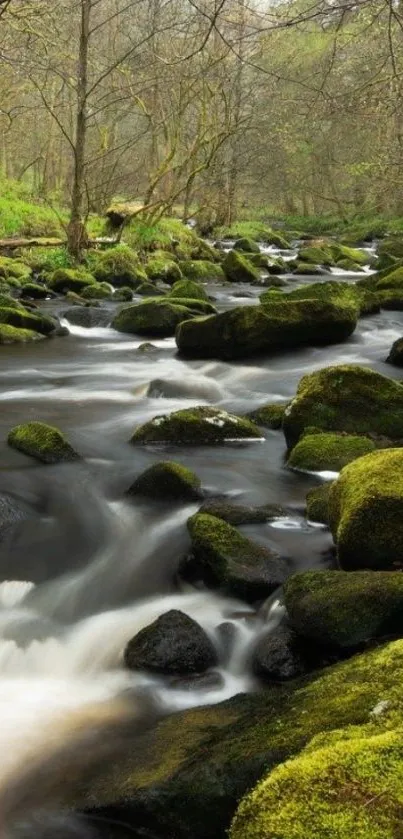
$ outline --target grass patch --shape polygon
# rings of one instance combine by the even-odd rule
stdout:
[[[198,243],[195,233],[184,225],[179,219],[169,218],[162,219],[153,225],[150,225],[139,219],[135,218],[126,227],[123,234],[123,240],[134,249],[138,251],[169,250],[173,250],[176,241],[181,245],[192,247],[196,247]]]
[[[0,177],[0,238],[6,238],[18,235],[30,237],[39,236],[53,237],[63,235],[62,223],[67,222],[68,218],[67,212],[59,208],[53,209],[33,197],[26,185]]]

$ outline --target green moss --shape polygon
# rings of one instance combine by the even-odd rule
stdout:
[[[376,289],[381,291],[391,289],[397,289],[403,291],[403,267],[400,267],[388,273],[384,276],[377,279],[376,284]]]
[[[83,269],[60,268],[54,271],[49,280],[49,287],[54,291],[64,293],[67,291],[81,292],[84,288],[95,284],[94,277]]]
[[[156,296],[161,297],[166,297],[165,292],[161,290],[151,283],[149,282],[144,282],[137,286],[135,293],[137,295],[146,297],[151,298]]]
[[[0,293],[0,308],[5,308],[10,309],[8,308],[17,309],[25,312],[27,311],[23,304],[18,300],[7,293]]]
[[[239,307],[210,318],[198,319],[188,323],[181,324],[176,333],[176,340],[180,353],[189,357],[213,357],[225,359],[244,358],[257,353],[274,353],[280,349],[306,345],[311,346],[326,344],[344,340],[351,335],[356,327],[357,308],[318,300],[298,300],[288,301],[285,295],[280,297],[273,295],[271,299],[266,298],[264,307],[253,306]]]
[[[130,442],[137,443],[170,442],[186,445],[199,445],[221,443],[228,439],[261,439],[261,432],[255,424],[245,418],[239,417],[217,408],[201,406],[182,410],[165,415],[160,415],[136,429]]]
[[[312,283],[299,288],[295,289],[287,293],[287,299],[291,300],[308,299],[315,299],[332,302],[338,305],[343,305],[356,308],[358,315],[367,314],[375,311],[379,311],[379,303],[378,296],[372,293],[365,288],[354,284],[332,280],[322,282]],[[268,293],[265,292],[259,297],[263,306],[266,302],[270,303],[272,299]]]
[[[5,324],[19,328],[31,330],[46,335],[51,334],[55,328],[55,322],[51,318],[41,314],[34,314],[26,310],[13,307],[14,308],[0,308],[0,323]]]
[[[362,568],[385,569],[394,569],[403,567],[403,449],[388,449],[374,452],[347,465],[331,489],[329,500],[330,526],[337,546],[338,558],[342,567],[348,569]]]
[[[189,260],[181,262],[181,270],[185,277],[190,280],[202,282],[219,282],[225,279],[223,269],[220,264],[204,260]]]
[[[304,376],[300,381],[296,396],[291,402],[284,417],[283,426],[288,448],[292,448],[296,444],[306,428],[311,426],[324,431],[343,431],[353,434],[367,434],[372,433],[385,436],[393,440],[403,438],[403,387],[396,382],[368,369],[353,365],[341,365],[326,368]]]
[[[187,254],[186,258],[190,258],[191,251],[198,247],[200,241],[195,232],[189,228],[178,219],[165,217],[153,224],[144,221],[137,216],[126,225],[124,231],[124,240],[133,248],[143,253],[160,250],[170,251],[177,256],[180,251]]]
[[[207,514],[221,519],[231,525],[235,526],[251,524],[261,524],[287,515],[286,510],[278,505],[264,505],[255,507],[244,505],[234,504],[224,501],[207,500],[200,508],[199,513]]]
[[[403,367],[403,337],[395,341],[392,346],[389,354],[385,362],[398,367]]]
[[[31,274],[31,268],[27,265],[13,258],[4,257],[0,257],[0,277],[6,279],[13,278],[20,281],[27,281]]]
[[[271,403],[260,407],[251,412],[247,415],[249,419],[261,426],[276,430],[281,428],[285,412],[286,409],[289,403]]]
[[[383,240],[380,244],[378,250],[379,257],[385,255],[399,259],[403,259],[403,240],[400,235],[396,237],[388,237]]]
[[[47,464],[75,460],[79,457],[58,429],[40,422],[31,422],[14,427],[9,433],[7,441],[10,446]]]
[[[292,269],[292,273],[296,275],[307,276],[313,276],[317,275],[320,276],[324,273],[321,267],[312,263],[300,261],[298,260],[289,265]]]
[[[394,731],[368,736],[364,731],[351,739],[345,738],[326,747],[310,750],[277,769],[242,802],[234,821],[230,835],[231,839],[307,839],[323,839],[328,836],[346,839],[399,839],[401,828],[403,767],[402,726]]]
[[[330,246],[325,243],[323,245],[304,247],[298,251],[298,260],[316,265],[333,266],[335,263],[334,257]]]
[[[403,311],[403,288],[401,289],[390,289],[382,291],[378,291],[377,294],[379,298],[380,304],[380,308],[385,310],[398,311]]]
[[[236,240],[234,246],[234,250],[236,250],[251,254],[255,253],[258,254],[260,253],[260,249],[258,244],[252,239],[247,237],[243,237]]]
[[[45,286],[34,283],[27,283],[21,287],[22,296],[31,298],[32,299],[44,299],[49,295],[49,291]]]
[[[84,300],[94,300],[111,299],[113,293],[108,285],[99,283],[95,283],[85,287],[81,291],[81,295]]]
[[[241,597],[252,602],[266,597],[276,589],[284,580],[287,574],[287,564],[266,548],[255,543],[240,533],[225,521],[207,513],[197,513],[188,520],[188,529],[191,537],[193,557],[206,584],[218,587],[228,594]]]
[[[329,501],[330,489],[333,482],[327,482],[318,487],[316,487],[309,491],[306,497],[306,515],[308,520],[329,525],[329,510],[328,505]]]
[[[170,254],[162,256],[157,255],[157,253],[149,257],[145,267],[146,274],[151,280],[155,281],[160,280],[170,285],[172,285],[182,279],[183,275],[179,265],[175,262]]]
[[[147,281],[147,276],[143,268],[139,263],[136,252],[126,245],[120,244],[105,251],[94,254],[91,259],[90,263],[90,267],[95,277],[99,281],[106,281],[117,287],[126,286],[134,288],[139,284]]]
[[[190,258],[193,260],[205,260],[209,262],[216,262],[220,263],[223,258],[222,251],[214,247],[204,240],[199,238],[197,242],[190,252]]]
[[[72,260],[68,253],[66,247],[58,247],[35,247],[24,249],[20,251],[22,261],[32,269],[36,273],[44,274],[53,272],[58,268],[74,268]]]
[[[208,301],[208,295],[202,286],[196,282],[189,280],[182,280],[175,283],[168,295],[168,298],[177,298],[175,299],[184,298],[190,300],[197,300]]]
[[[374,442],[368,438],[345,434],[327,433],[306,433],[292,450],[287,462],[290,467],[297,469],[311,471],[339,471],[346,465],[352,461],[374,450],[375,446]]]
[[[362,271],[362,267],[358,263],[346,258],[337,260],[337,267],[350,272],[354,273],[358,273]]]
[[[43,339],[45,336],[34,331],[15,327],[4,323],[0,323],[0,345],[6,345],[14,343],[26,343]]]
[[[192,315],[211,314],[217,314],[217,309],[212,303],[207,300],[197,299],[189,299],[180,297],[178,298],[168,295],[170,302],[176,305],[185,306],[189,309]]]
[[[226,256],[222,264],[222,268],[227,279],[233,282],[238,282],[255,283],[260,282],[260,270],[253,265],[242,253],[231,250]]]
[[[260,241],[266,244],[270,244],[281,249],[289,249],[290,243],[286,236],[279,232],[274,230],[266,224],[258,221],[238,221],[229,226],[216,228],[214,234],[217,238],[228,239],[248,238],[254,241]]]
[[[163,461],[154,464],[137,478],[128,491],[128,495],[139,495],[158,500],[182,502],[196,500],[202,497],[200,479],[190,470],[184,466],[172,461]]]
[[[132,301],[133,297],[133,290],[128,287],[123,286],[115,291],[113,298],[114,302],[128,302]]]
[[[127,306],[115,315],[111,325],[115,329],[120,332],[131,334],[147,335],[155,337],[166,337],[174,335],[176,327],[183,321],[192,317],[192,311],[186,306],[164,300],[146,300],[141,303]]]
[[[348,263],[360,266],[368,265],[371,261],[371,256],[365,251],[343,245],[339,243],[330,245],[331,252],[336,263],[339,267],[343,267],[341,263],[346,259]]]

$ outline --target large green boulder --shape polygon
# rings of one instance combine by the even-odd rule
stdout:
[[[314,299],[331,302],[337,305],[344,305],[356,309],[358,315],[379,311],[379,302],[377,297],[368,290],[346,282],[341,282],[333,280],[313,283],[293,290],[287,294],[287,299],[291,300]],[[272,300],[270,293],[264,292],[260,297],[261,305],[270,304]]]
[[[315,487],[308,492],[306,498],[306,516],[308,520],[321,523],[328,525],[330,516],[329,511],[329,502],[330,490],[333,482],[329,481],[317,487]]]
[[[202,498],[201,481],[193,472],[186,467],[173,461],[163,461],[152,465],[136,479],[127,492],[131,496],[138,495],[160,501],[177,502],[194,501]]]
[[[260,249],[258,244],[252,239],[247,237],[243,237],[236,240],[234,246],[234,250],[244,252],[251,254],[255,253],[258,254],[260,253]]]
[[[97,824],[109,817],[124,823],[140,834],[162,836],[184,839],[225,839],[233,815],[242,797],[278,766],[291,767],[293,761],[314,738],[343,740],[344,755],[353,736],[374,732],[374,737],[385,733],[402,720],[403,641],[396,641],[347,660],[307,677],[284,684],[271,684],[264,690],[251,695],[241,694],[221,704],[187,710],[165,717],[150,728],[140,719],[140,729],[113,733],[114,750],[108,760],[95,762],[93,772],[79,771],[72,779],[66,804],[93,809]],[[273,839],[279,835],[284,839],[349,839],[356,835],[363,839],[400,839],[399,834],[387,833],[383,823],[381,834],[371,832],[379,817],[378,808],[389,811],[388,787],[385,783],[383,755],[377,752],[370,773],[375,792],[366,789],[362,797],[358,782],[339,783],[339,774],[318,776],[321,793],[318,798],[311,774],[304,772],[298,776],[298,783],[306,783],[301,796],[292,776],[282,792],[281,802],[268,809],[268,829],[260,819],[264,812],[254,792],[243,802],[233,827],[233,839]],[[334,822],[331,817],[313,834],[310,822],[299,822],[299,808],[306,806],[312,819],[321,819],[326,811],[329,792],[333,807],[341,809],[340,821]],[[357,819],[347,821],[348,833],[341,834],[343,813],[350,805],[369,822],[367,834],[357,834]],[[281,834],[269,819],[281,814],[288,812],[287,832]],[[393,817],[390,822],[400,831],[401,819]]]
[[[0,324],[7,324],[19,328],[29,330],[45,335],[49,335],[56,329],[56,322],[51,318],[40,313],[35,314],[23,309],[0,307]]]
[[[65,293],[68,291],[72,291],[78,293],[87,287],[95,284],[95,278],[89,273],[82,269],[58,268],[51,276],[48,283],[51,290],[61,293]]]
[[[262,436],[259,428],[249,420],[229,413],[219,408],[201,406],[177,411],[170,414],[160,415],[138,427],[131,438],[131,443],[173,443],[187,445],[208,445],[237,440],[261,440]]]
[[[171,291],[167,294],[168,299],[172,297],[177,299],[182,298],[190,300],[197,300],[208,301],[208,295],[202,286],[198,283],[192,280],[180,280],[173,285]]]
[[[274,430],[281,429],[285,412],[289,403],[271,403],[259,407],[248,414],[247,417],[260,426],[266,427]]]
[[[176,343],[181,354],[190,357],[212,357],[225,359],[244,358],[259,353],[268,353],[287,348],[328,344],[344,340],[352,334],[356,326],[357,312],[355,307],[341,306],[315,299],[287,301],[284,297],[274,298],[263,306],[238,307],[209,318],[197,319],[192,322],[183,323],[176,332]]]
[[[377,279],[375,285],[377,290],[381,291],[395,289],[403,291],[403,266],[396,269]]]
[[[185,277],[196,282],[222,282],[225,278],[223,270],[220,264],[206,260],[188,260],[181,262],[181,270]]]
[[[351,264],[355,264],[357,266],[361,266],[368,265],[371,261],[372,257],[368,252],[357,248],[353,248],[339,243],[330,244],[330,250],[337,265],[343,267],[342,263],[346,261]]]
[[[137,255],[131,248],[126,245],[121,244],[113,247],[96,255],[93,270],[95,278],[100,282],[105,281],[117,287],[123,286],[133,288],[142,283],[147,281],[147,275],[143,268],[138,261]]]
[[[349,570],[365,568],[385,570],[394,570],[403,568],[403,449],[387,449],[371,453],[351,463],[343,469],[339,477],[332,486],[329,498],[329,513],[331,530],[337,547],[338,560],[342,568]]]
[[[14,279],[22,283],[27,282],[30,276],[31,276],[32,270],[28,265],[14,258],[6,257],[0,257],[0,277],[7,280]]]
[[[218,588],[226,594],[238,597],[251,602],[264,599],[283,583],[289,573],[288,563],[273,551],[254,542],[238,532],[235,528],[223,520],[206,513],[197,513],[188,520],[188,529],[190,534],[192,555],[187,565],[183,564],[182,571],[186,575],[189,569],[192,577],[200,577],[207,586]]]
[[[144,282],[137,286],[135,293],[136,295],[151,298],[154,296],[165,297],[165,292],[158,288],[152,283],[147,281],[148,282]]]
[[[162,281],[170,285],[172,285],[183,278],[182,272],[178,264],[172,259],[172,255],[162,256],[157,253],[151,255],[146,263],[145,270],[148,277],[153,281]]]
[[[287,463],[292,468],[309,471],[339,471],[350,462],[374,450],[375,446],[374,442],[365,436],[361,436],[329,432],[321,433],[304,433],[289,455]]]
[[[331,266],[335,264],[335,260],[330,246],[325,243],[317,246],[314,245],[301,248],[298,253],[298,260],[315,265]]]
[[[112,327],[119,332],[157,337],[166,337],[174,335],[176,327],[183,321],[193,317],[190,309],[178,303],[164,301],[153,301],[147,300],[141,303],[130,305],[120,310],[112,320]]]
[[[30,282],[32,283],[26,283],[22,286],[21,291],[22,296],[26,298],[35,299],[44,299],[49,296],[49,290],[43,285],[36,283]]]
[[[259,268],[254,266],[246,256],[239,252],[232,250],[226,256],[222,264],[222,268],[227,279],[232,282],[247,283],[255,284],[260,282],[260,272]]]
[[[49,464],[76,460],[80,457],[74,450],[60,431],[56,428],[40,422],[30,422],[25,424],[14,427],[9,433],[7,441],[10,446],[44,463]]]
[[[114,289],[107,283],[95,283],[82,289],[80,293],[84,300],[95,300],[112,299]]]
[[[7,345],[17,343],[27,343],[40,340],[45,338],[44,335],[29,329],[22,328],[18,328],[0,322],[0,345]]]
[[[300,635],[318,644],[340,649],[354,648],[372,639],[403,636],[403,576],[400,572],[362,571],[350,572],[334,570],[305,571],[289,577],[284,586],[284,601],[292,627]]]
[[[403,439],[403,385],[367,368],[363,368],[357,365],[339,365],[321,369],[305,376],[300,381],[296,395],[287,408],[283,422],[283,429],[289,449],[293,448],[308,427],[312,427],[325,431],[341,431],[353,434],[367,434],[372,433],[396,440]]]

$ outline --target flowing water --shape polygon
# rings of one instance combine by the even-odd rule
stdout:
[[[284,441],[281,432],[267,431],[264,441],[210,448],[134,447],[127,442],[135,426],[156,415],[199,404],[214,404],[240,414],[266,403],[290,399],[304,373],[335,363],[358,363],[399,379],[399,372],[383,363],[392,343],[403,334],[403,312],[385,312],[361,320],[353,337],[341,345],[283,353],[272,358],[233,363],[214,361],[184,361],[176,356],[174,339],[154,341],[155,352],[139,352],[141,341],[106,328],[87,329],[70,326],[70,336],[28,346],[2,347],[0,437],[1,458],[0,491],[19,501],[22,517],[3,535],[0,547],[0,836],[4,818],[12,834],[15,819],[21,836],[41,835],[20,825],[35,809],[53,805],[57,795],[51,781],[54,754],[63,754],[66,767],[84,763],[89,744],[103,740],[99,732],[130,715],[159,714],[200,704],[213,703],[256,687],[249,668],[250,652],[260,633],[278,622],[283,610],[276,594],[257,614],[245,603],[179,584],[175,576],[178,562],[190,547],[185,524],[197,505],[168,506],[125,499],[124,493],[135,477],[154,461],[166,456],[190,467],[199,475],[206,490],[248,504],[277,503],[285,507],[289,514],[265,525],[242,527],[243,532],[288,558],[294,570],[331,563],[331,539],[325,528],[306,521],[303,514],[306,491],[331,475],[301,474],[284,466]],[[190,686],[127,671],[121,663],[125,644],[137,631],[171,608],[181,609],[201,623],[220,651],[220,665],[213,677]],[[34,418],[61,427],[85,461],[44,467],[5,445],[10,427]],[[239,286],[231,289],[211,288],[221,308],[257,302],[258,288]],[[235,642],[229,656],[222,651],[217,627],[228,620],[234,624]],[[27,784],[27,767],[42,766],[41,786]]]

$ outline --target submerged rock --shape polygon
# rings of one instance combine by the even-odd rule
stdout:
[[[374,450],[375,446],[374,442],[367,437],[338,433],[324,433],[306,432],[292,450],[287,461],[288,466],[297,469],[316,472],[325,471],[339,471],[350,462]]]
[[[213,500],[209,500],[204,502],[199,511],[201,513],[206,513],[214,516],[234,526],[241,525],[264,523],[287,515],[287,511],[278,505],[271,504],[259,506],[252,506],[233,504],[226,501]]]
[[[294,631],[285,625],[281,625],[271,630],[267,634],[260,638],[253,652],[252,663],[253,673],[263,679],[269,681],[286,681],[300,676],[307,671],[307,661],[304,652],[303,644]]]
[[[238,596],[250,602],[266,598],[285,580],[289,572],[288,563],[273,551],[255,543],[240,533],[233,527],[222,520],[205,513],[198,513],[188,520],[188,528],[192,542],[192,556],[194,561],[190,563],[189,570],[193,573],[199,574],[207,585],[218,587],[227,594]],[[186,575],[186,566],[182,567]]]
[[[385,362],[398,367],[403,367],[403,338],[399,338],[394,342],[392,346],[389,354]]]
[[[300,381],[296,395],[287,408],[283,422],[283,428],[288,448],[293,448],[308,427],[326,431],[343,431],[353,434],[369,434],[382,435],[393,440],[403,439],[403,386],[396,382],[369,369],[355,365],[340,365],[331,367],[327,367],[303,377]]]
[[[190,501],[197,500],[203,497],[200,479],[190,470],[182,465],[172,461],[162,461],[151,466],[136,479],[127,492],[128,495],[140,495],[158,500],[169,501]]]
[[[63,434],[57,429],[40,422],[30,422],[28,423],[14,427],[9,433],[7,441],[10,446],[47,464],[65,461],[79,460],[79,456],[74,450],[67,441]]]
[[[305,571],[289,577],[284,586],[284,600],[293,629],[301,636],[323,646],[328,646],[342,650],[356,647],[370,640],[383,638],[388,636],[403,637],[403,575],[399,572],[356,571],[352,573],[336,570]]]
[[[131,669],[145,669],[153,672],[179,675],[184,674],[200,673],[217,664],[217,654],[212,643],[202,628],[191,618],[179,610],[171,610],[161,616],[150,625],[141,630],[126,646],[124,656],[126,666]]]
[[[347,570],[365,568],[384,570],[395,570],[403,567],[403,449],[388,449],[373,452],[347,465],[332,486],[329,498],[330,525],[336,545],[340,565]]]
[[[228,440],[248,440],[261,439],[261,433],[258,427],[248,420],[228,413],[218,408],[201,406],[182,410],[165,415],[159,415],[150,421],[138,427],[131,438],[130,443],[174,443],[186,445],[207,445],[222,443]]]
[[[223,395],[221,388],[211,379],[206,377],[202,378],[192,377],[187,380],[183,379],[155,379],[151,381],[147,389],[146,395],[149,397],[176,398],[187,398],[191,399],[200,398],[212,401],[217,401],[221,399]]]
[[[86,328],[101,327],[106,327],[111,324],[112,315],[109,311],[97,307],[87,306],[75,306],[62,312],[62,317],[66,319],[69,323]]]
[[[344,340],[350,336],[355,328],[357,320],[357,310],[353,307],[336,305],[318,300],[303,300],[287,301],[285,296],[274,297],[263,306],[238,307],[210,318],[200,318],[180,324],[176,332],[176,343],[181,354],[187,357],[211,357],[224,359],[243,358],[259,353],[271,353],[294,347],[324,345]]]

